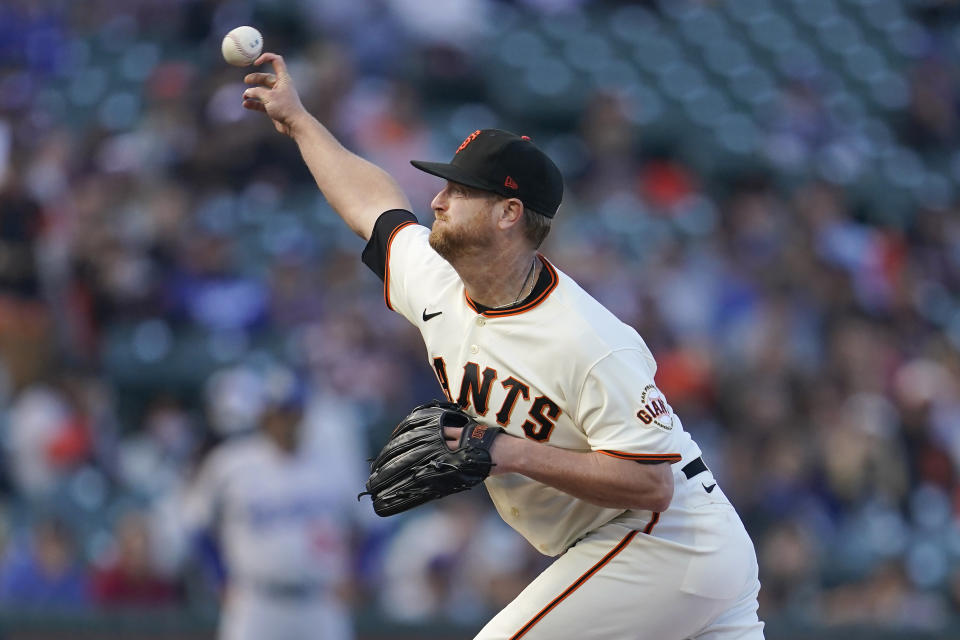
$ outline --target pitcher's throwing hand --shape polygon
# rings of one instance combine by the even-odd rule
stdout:
[[[289,74],[283,56],[268,52],[263,54],[253,63],[258,66],[268,62],[272,63],[275,73],[263,72],[249,73],[244,79],[245,83],[252,86],[243,92],[243,108],[264,112],[271,118],[277,130],[286,135],[292,136],[294,127],[298,119],[311,118],[303,106]]]

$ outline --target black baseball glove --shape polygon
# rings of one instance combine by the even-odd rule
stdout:
[[[415,408],[400,422],[379,454],[373,461],[365,492],[359,495],[371,495],[375,512],[384,517],[399,513],[433,500],[468,489],[483,481],[489,474],[492,466],[490,448],[494,440],[504,429],[497,427],[488,427],[477,422],[453,403],[433,401]],[[443,427],[464,427],[457,448],[451,451],[444,439]]]

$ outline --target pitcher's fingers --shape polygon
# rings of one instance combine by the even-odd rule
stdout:
[[[266,109],[265,105],[261,101],[245,99],[242,104],[243,107],[250,110],[255,110],[260,111],[265,113]]]
[[[244,83],[251,85],[260,85],[272,88],[276,82],[276,77],[273,73],[258,72],[256,73],[250,73],[244,77]]]
[[[258,66],[267,62],[271,62],[278,78],[279,77],[288,75],[287,68],[283,57],[278,54],[269,52],[265,52],[253,63]]]
[[[259,86],[246,89],[243,93],[243,97],[244,101],[253,100],[263,101],[268,95],[269,89]]]
[[[443,433],[444,439],[449,448],[454,449],[457,447],[462,429],[455,427],[443,427]]]

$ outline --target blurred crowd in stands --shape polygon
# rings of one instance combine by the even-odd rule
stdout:
[[[267,48],[287,56],[308,107],[351,148],[397,175],[426,225],[437,181],[408,167],[409,158],[444,159],[471,130],[493,125],[528,133],[558,158],[567,175],[566,199],[543,252],[644,337],[659,362],[657,381],[741,514],[757,546],[761,570],[761,617],[830,624],[856,622],[937,629],[960,620],[960,188],[960,162],[952,160],[960,137],[960,14],[952,2],[907,2],[903,10],[924,37],[923,48],[902,62],[906,102],[878,118],[900,146],[933,169],[931,188],[886,193],[887,173],[855,180],[822,158],[849,158],[854,133],[833,111],[813,72],[778,83],[767,117],[755,120],[761,141],[750,150],[708,148],[663,120],[638,116],[631,95],[610,87],[580,87],[578,107],[560,116],[549,100],[520,109],[503,94],[511,79],[486,73],[499,30],[524,21],[546,26],[577,16],[636,10],[665,25],[664,3],[531,1],[124,1],[11,1],[0,6],[0,600],[0,607],[166,607],[216,600],[218,589],[179,530],[178,502],[198,463],[215,443],[257,427],[259,371],[281,363],[308,383],[319,432],[343,452],[337,477],[363,481],[367,459],[408,408],[440,394],[415,331],[383,305],[379,281],[359,262],[362,246],[320,199],[294,145],[240,105],[243,72],[219,61],[219,38],[232,26],[252,23],[263,31]],[[351,560],[357,585],[352,604],[400,620],[482,621],[548,563],[499,521],[481,489],[385,522],[363,519]],[[693,3],[702,12],[722,3]]]

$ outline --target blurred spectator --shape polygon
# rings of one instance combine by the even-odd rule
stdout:
[[[0,177],[0,368],[5,370],[14,389],[18,389],[40,378],[51,357],[51,319],[43,298],[38,260],[38,242],[42,236],[43,220],[40,207],[24,186],[19,170],[15,169]]]
[[[960,109],[960,95],[956,77],[951,72],[947,61],[939,57],[932,56],[919,63],[910,75],[911,97],[910,104],[901,125],[904,141],[914,148],[925,150],[948,150],[954,148],[960,134],[960,121],[958,121],[958,109]]]
[[[894,562],[879,566],[864,582],[840,586],[827,591],[824,598],[823,615],[825,623],[833,625],[874,624],[910,631],[927,631],[942,628],[946,615],[945,600],[936,594],[918,590],[911,585],[903,569]]]
[[[112,467],[112,452],[116,430],[113,401],[104,381],[86,371],[60,371],[49,383],[31,385],[13,399],[4,443],[8,455],[12,478],[16,486],[26,497],[34,499],[48,498],[74,472],[86,465],[92,465],[106,469]]]
[[[38,204],[26,191],[17,172],[9,172],[0,184],[0,200],[4,204],[0,209],[0,254],[4,257],[0,262],[0,293],[24,300],[37,300],[41,294],[36,255],[36,242],[40,235],[43,222]]]
[[[73,436],[79,433],[71,423],[69,407],[64,397],[56,388],[46,385],[34,385],[20,393],[15,399],[11,407],[5,444],[9,458],[12,478],[17,488],[26,496],[33,498],[44,497],[55,488],[59,475],[58,465],[53,452],[57,450],[66,451],[86,438]]]
[[[817,592],[818,568],[818,556],[810,531],[800,523],[786,521],[766,531],[758,550],[758,560],[762,563],[764,579],[761,591],[761,608],[802,619],[811,614]]]
[[[428,6],[414,0],[385,0],[385,4],[390,7],[404,28],[408,32],[418,41],[429,45],[442,44],[456,49],[467,48],[478,39],[486,25],[491,8],[488,3],[478,0],[450,0],[442,5]]]
[[[270,307],[271,324],[279,329],[288,329],[304,325],[321,317],[324,301],[314,293],[322,286],[319,275],[307,256],[293,254],[280,257],[271,267],[269,288],[271,292]]]
[[[784,87],[778,96],[778,108],[771,110],[774,115],[770,124],[770,133],[767,140],[767,153],[771,160],[786,169],[795,169],[805,166],[817,152],[830,143],[836,135],[836,126],[831,120],[825,105],[823,96],[811,80],[799,78]]]
[[[120,476],[130,489],[138,495],[159,498],[169,495],[179,486],[185,468],[189,463],[199,443],[195,421],[176,397],[168,393],[160,393],[148,402],[142,428],[126,436],[118,445],[118,470]]]
[[[148,522],[141,513],[129,512],[118,520],[114,533],[115,545],[104,565],[95,570],[92,576],[94,600],[102,607],[132,607],[141,608],[169,606],[178,600],[178,586],[168,577],[160,575],[154,563]]]
[[[344,99],[339,120],[347,136],[355,142],[357,152],[384,169],[404,185],[409,197],[419,211],[427,211],[434,194],[435,184],[421,172],[410,165],[410,159],[433,153],[429,130],[422,118],[422,104],[415,88],[404,82],[361,82]]]
[[[261,326],[265,322],[269,301],[269,293],[260,281],[237,272],[234,265],[236,247],[235,240],[229,235],[207,231],[201,231],[188,240],[181,271],[172,289],[174,311],[185,321],[208,330],[240,330],[251,329]]]
[[[584,168],[575,182],[577,193],[589,202],[596,202],[603,198],[609,198],[614,194],[631,189],[637,180],[639,169],[637,130],[628,119],[626,98],[612,93],[601,92],[592,96],[585,110],[580,123],[580,135],[585,147]]]
[[[431,505],[406,517],[385,550],[383,584],[381,590],[382,607],[391,618],[406,622],[422,622],[447,618],[462,623],[481,624],[513,599],[549,562],[510,530],[501,520],[472,495],[460,495]]]
[[[90,576],[78,554],[73,536],[67,526],[60,519],[46,519],[37,523],[23,539],[14,541],[8,549],[0,569],[0,603],[8,607],[58,609],[74,609],[89,606],[91,599]]]

